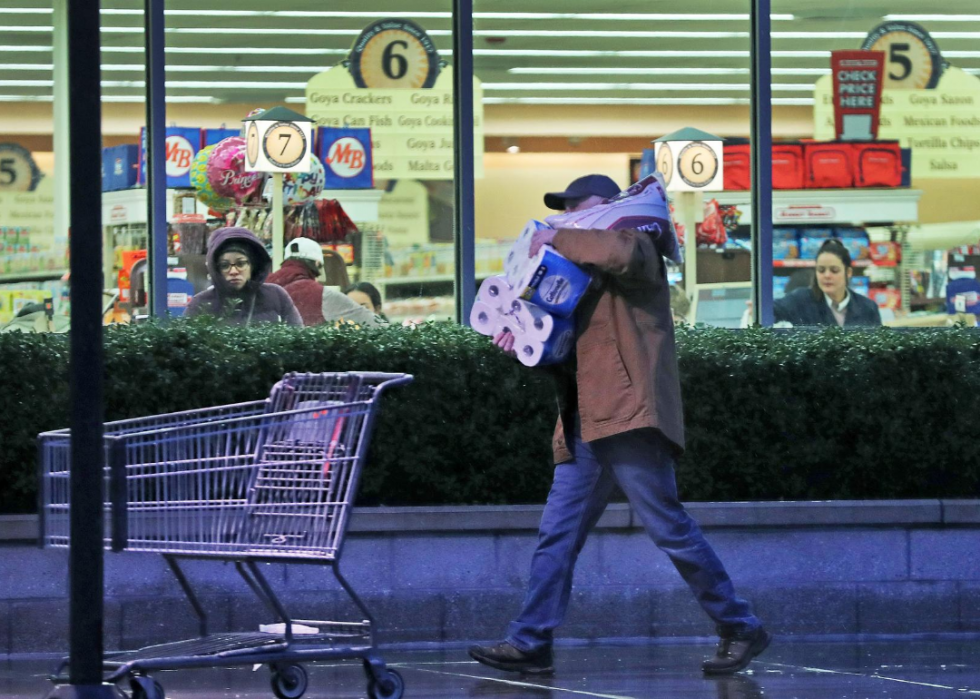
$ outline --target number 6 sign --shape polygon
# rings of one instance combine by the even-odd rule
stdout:
[[[246,146],[246,170],[254,172],[308,172],[310,164],[312,119],[282,107],[276,107],[244,119]]]
[[[662,174],[669,191],[719,191],[723,189],[723,165],[722,140],[698,129],[684,129],[654,141],[656,150],[655,159],[658,171]]]

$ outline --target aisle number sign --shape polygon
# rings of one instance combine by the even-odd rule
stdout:
[[[348,61],[314,76],[306,86],[306,114],[320,127],[343,128],[366,128],[371,130],[374,178],[391,179],[447,180],[454,177],[453,110],[453,68],[442,64],[431,41],[420,27],[404,20],[384,20],[370,25],[355,42]],[[482,176],[483,132],[482,91],[480,82],[474,78],[474,167],[476,176]]]
[[[252,172],[309,172],[312,137],[312,119],[282,107],[276,107],[244,119],[246,146],[246,170]]]
[[[909,21],[893,21],[883,23],[871,31],[862,44],[861,49],[884,52],[887,70],[884,75],[884,90],[915,90],[934,89],[938,86],[945,65],[938,47],[927,31],[919,25]]]
[[[657,169],[663,177],[669,191],[719,191],[723,189],[723,164],[722,141],[705,138],[694,140],[684,140],[684,132],[689,130],[683,130],[655,141],[655,160]]]
[[[355,42],[347,62],[348,68],[356,85],[361,88],[386,88],[409,89],[432,88],[442,65],[434,44],[425,31],[413,22],[403,19],[385,19],[374,23],[366,28]]]
[[[8,143],[0,143],[0,192],[29,192],[35,189],[42,176],[30,152],[19,144],[6,142]]]

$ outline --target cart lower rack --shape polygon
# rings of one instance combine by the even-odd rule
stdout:
[[[201,637],[107,656],[104,669],[107,682],[129,680],[133,699],[164,699],[163,688],[148,675],[156,670],[261,664],[270,666],[273,693],[281,699],[299,699],[308,687],[303,661],[358,657],[364,663],[370,699],[398,699],[405,689],[400,675],[387,667],[377,651],[375,622],[367,608],[341,574],[339,564],[350,513],[381,396],[387,388],[412,382],[410,374],[352,373],[286,374],[265,400],[107,423],[105,429],[106,468],[104,477],[106,546],[112,551],[159,552],[167,562],[198,618]],[[231,561],[250,589],[281,623],[281,633],[208,633],[206,614],[179,562],[183,557]],[[256,563],[273,562],[326,565],[363,616],[359,621],[292,619]],[[39,435],[42,539],[45,546],[64,547],[69,543],[69,430],[62,430]]]

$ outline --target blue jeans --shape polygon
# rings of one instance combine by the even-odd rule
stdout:
[[[556,466],[553,483],[541,520],[537,547],[532,560],[529,586],[522,611],[509,627],[507,641],[522,651],[532,652],[551,645],[554,629],[562,623],[570,596],[574,566],[588,534],[604,510],[615,484],[619,484],[653,542],[668,555],[704,610],[716,623],[719,635],[728,636],[750,632],[761,626],[748,603],[736,596],[733,585],[721,561],[678,499],[674,473],[674,461],[665,438],[653,429],[636,430],[588,443],[582,442],[577,428],[570,444],[574,459]]]

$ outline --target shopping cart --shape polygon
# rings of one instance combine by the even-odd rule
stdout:
[[[162,553],[199,620],[200,637],[105,656],[106,681],[116,683],[128,678],[133,699],[164,699],[163,687],[148,675],[157,670],[257,664],[269,665],[273,693],[281,699],[298,699],[305,692],[309,679],[301,662],[342,658],[361,658],[368,680],[368,697],[394,699],[403,696],[404,682],[397,671],[387,668],[377,651],[375,619],[338,570],[342,547],[380,397],[387,388],[412,382],[411,374],[353,373],[287,374],[264,400],[115,422],[105,424],[105,525],[107,549]],[[178,562],[183,558],[230,560],[252,591],[281,622],[276,633],[208,633],[206,613]],[[259,562],[317,563],[328,566],[363,616],[363,622],[292,619],[257,566]],[[66,547],[69,543],[69,430],[60,430],[39,435],[41,482],[41,535],[45,546]]]

